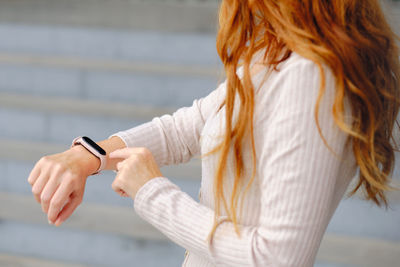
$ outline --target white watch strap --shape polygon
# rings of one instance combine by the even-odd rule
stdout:
[[[96,172],[91,175],[94,175],[100,173],[106,166],[106,156],[101,154],[87,142],[81,137],[83,136],[77,136],[72,142],[71,147],[80,144],[86,148],[87,150],[100,159],[100,166]]]

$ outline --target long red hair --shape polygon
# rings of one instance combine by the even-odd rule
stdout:
[[[253,172],[247,189],[255,177],[256,159],[253,130],[254,92],[250,74],[250,64],[254,54],[265,48],[264,62],[267,68],[274,69],[294,52],[316,63],[319,67],[321,77],[320,92],[316,105],[315,120],[324,143],[329,147],[321,132],[318,120],[318,109],[320,100],[324,92],[325,80],[322,64],[329,66],[335,76],[336,90],[332,112],[335,122],[351,139],[355,158],[360,170],[357,184],[349,195],[353,195],[359,188],[363,188],[366,199],[371,200],[379,206],[388,204],[384,191],[395,189],[390,184],[394,163],[394,152],[397,146],[392,134],[399,108],[400,76],[399,49],[396,43],[398,39],[386,21],[378,0],[334,0],[329,1],[313,0],[223,0],[220,7],[217,41],[217,50],[224,65],[226,76],[226,97],[224,102],[226,113],[226,128],[223,141],[209,153],[221,152],[214,181],[215,205],[215,223],[209,239],[217,228],[217,218],[221,212],[221,201],[229,217],[235,226],[236,232],[240,235],[237,225],[237,206],[244,165],[242,157],[243,139],[250,137],[253,160]],[[236,171],[234,186],[229,205],[223,193],[223,185],[229,151],[232,146],[234,151]],[[353,125],[347,125],[343,119],[345,97],[349,98],[354,119]],[[233,125],[232,115],[236,93],[240,98],[240,106],[237,123]],[[239,66],[243,66],[243,77],[241,81],[235,72]]]

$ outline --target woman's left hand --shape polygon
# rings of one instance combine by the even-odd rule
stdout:
[[[113,190],[121,196],[130,197],[134,199],[139,189],[148,181],[154,178],[163,176],[151,152],[147,148],[139,147],[135,147],[131,148],[125,148],[113,151],[109,154],[109,158],[122,159],[116,166],[118,172],[112,186]]]

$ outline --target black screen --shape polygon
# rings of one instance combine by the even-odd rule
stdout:
[[[87,136],[83,136],[82,139],[83,139],[99,152],[100,154],[105,156],[106,154],[106,152],[99,146],[93,141],[88,137]]]

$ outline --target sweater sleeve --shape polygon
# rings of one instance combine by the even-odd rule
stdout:
[[[322,238],[330,218],[330,209],[341,160],[329,151],[320,137],[314,119],[314,107],[318,96],[320,76],[318,67],[312,62],[303,60],[281,71],[273,84],[261,88],[262,92],[256,103],[266,109],[256,120],[255,134],[257,151],[257,172],[261,193],[259,222],[255,225],[240,225],[241,237],[237,236],[232,222],[222,217],[211,242],[207,244],[206,240],[212,228],[214,211],[197,202],[181,190],[167,178],[159,177],[149,181],[139,190],[134,201],[135,211],[144,219],[157,228],[173,241],[193,253],[206,258],[217,266],[269,266],[273,267],[286,266],[312,266]],[[327,81],[326,96],[321,102],[319,119],[324,136],[337,155],[341,156],[348,136],[335,126],[331,112],[334,93],[334,79],[328,72]]]
[[[168,114],[154,118],[148,122],[124,131],[120,131],[109,136],[108,138],[115,136],[121,137],[127,147],[146,147],[151,151],[157,163],[161,167],[165,165],[184,163],[200,153],[200,139],[201,132],[208,117],[217,107],[223,93],[224,83],[222,83],[206,97],[194,100],[191,107],[183,107],[174,112],[172,115]]]

